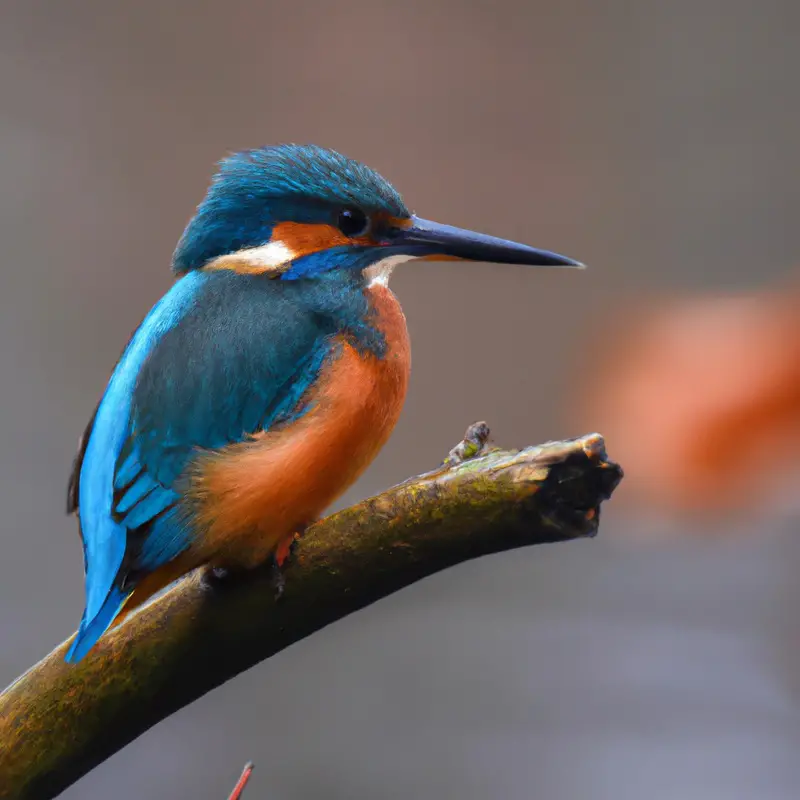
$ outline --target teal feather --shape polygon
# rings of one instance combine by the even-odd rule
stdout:
[[[110,625],[109,609],[143,576],[200,542],[203,532],[194,526],[190,510],[182,504],[182,480],[198,450],[213,450],[245,440],[255,432],[294,421],[308,410],[308,393],[326,363],[335,357],[343,337],[365,352],[383,353],[383,336],[369,323],[369,310],[359,273],[334,271],[311,281],[280,281],[222,271],[190,274],[180,280],[144,321],[121,359],[97,412],[80,468],[80,518],[85,550],[87,605],[72,657],[76,658]]]

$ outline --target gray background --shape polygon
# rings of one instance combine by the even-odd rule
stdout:
[[[75,629],[83,603],[81,550],[74,522],[63,515],[65,484],[76,441],[130,332],[170,282],[169,256],[219,157],[232,149],[282,141],[311,141],[340,149],[385,173],[421,215],[568,252],[593,266],[584,274],[456,264],[409,265],[394,278],[415,346],[410,397],[396,434],[347,502],[437,463],[473,419],[488,419],[498,440],[513,446],[582,432],[561,411],[570,370],[585,339],[614,314],[624,292],[759,288],[797,258],[800,3],[741,0],[413,2],[48,2],[0,2],[0,372],[3,376],[0,424],[0,685],[8,682]],[[616,534],[666,522],[633,516],[611,502],[599,540],[512,553],[472,563],[412,587],[278,655],[160,724],[64,794],[70,798],[225,798],[246,759],[258,763],[249,796],[276,798],[794,798],[800,785],[796,574],[800,556],[794,525],[776,520],[755,536],[712,542],[676,537],[638,548]]]

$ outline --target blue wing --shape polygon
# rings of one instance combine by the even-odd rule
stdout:
[[[304,413],[300,401],[334,347],[335,335],[364,319],[365,305],[360,291],[351,308],[343,308],[324,281],[303,287],[263,277],[218,273],[192,273],[179,280],[143,321],[119,362],[82,445],[84,452],[70,485],[70,497],[77,499],[84,549],[86,576],[86,610],[67,660],[79,660],[115,618],[138,576],[168,562],[191,544],[191,532],[179,506],[180,495],[175,484],[196,449],[217,449]]]

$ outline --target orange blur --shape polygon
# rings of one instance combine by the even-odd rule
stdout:
[[[581,398],[577,424],[603,432],[613,457],[625,466],[626,484],[620,488],[619,499],[662,510],[722,513],[770,506],[797,482],[796,442],[800,427],[800,295],[795,285],[786,289],[739,296],[711,296],[672,301],[634,302],[621,313],[615,336],[592,333],[593,351],[573,394]]]

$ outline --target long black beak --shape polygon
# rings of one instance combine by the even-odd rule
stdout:
[[[583,264],[568,257],[522,244],[447,225],[441,224],[412,216],[410,226],[393,229],[387,236],[391,249],[397,253],[422,258],[435,257],[499,263],[552,267],[584,268]]]

